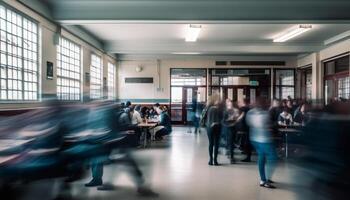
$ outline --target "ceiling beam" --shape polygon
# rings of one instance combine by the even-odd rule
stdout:
[[[175,0],[97,0],[43,0],[48,3],[53,11],[53,16],[56,20],[67,23],[70,21],[89,21],[124,20],[128,21],[133,20],[154,20],[165,21],[163,20],[198,21],[273,21],[278,20],[287,21],[291,20],[296,21],[346,21],[350,20],[350,1],[346,0],[295,0],[291,1],[283,0]]]
[[[172,54],[176,53],[181,54],[181,53],[196,54],[216,55],[221,54],[292,54],[296,55],[302,53],[309,53],[314,52],[320,50],[324,48],[323,44],[316,43],[300,44],[289,44],[253,43],[222,43],[220,44],[216,43],[215,45],[208,43],[197,43],[193,44],[173,43],[168,42],[164,43],[143,43],[134,42],[136,43],[124,42],[107,42],[105,48],[107,52],[119,54]]]
[[[340,34],[330,38],[324,41],[324,45],[328,45],[341,41],[350,37],[350,30],[345,32],[344,32]]]

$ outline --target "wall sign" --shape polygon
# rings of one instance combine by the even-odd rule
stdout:
[[[129,78],[125,78],[125,83],[145,83],[143,84],[153,83],[153,78],[151,77],[127,77]]]
[[[85,74],[85,80],[86,86],[89,86],[90,84],[90,74],[91,73],[87,72]]]
[[[47,62],[47,79],[51,79],[52,81],[53,77],[53,63],[48,61]]]

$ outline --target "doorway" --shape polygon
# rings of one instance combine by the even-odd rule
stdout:
[[[216,94],[220,95],[221,99],[230,99],[236,102],[241,102],[246,99],[253,105],[256,101],[257,97],[263,97],[269,100],[270,96],[270,84],[271,82],[270,69],[210,69],[209,74],[209,95]]]
[[[192,124],[193,119],[194,115],[199,114],[200,110],[196,110],[204,106],[207,98],[206,79],[206,69],[189,69],[177,68],[175,69],[171,69],[171,101],[170,105],[171,115],[171,119],[172,123],[177,124]]]

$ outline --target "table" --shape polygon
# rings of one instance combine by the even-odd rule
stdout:
[[[279,132],[283,134],[284,134],[285,138],[285,157],[288,158],[288,134],[296,134],[302,132],[298,129],[301,127],[297,126],[293,126],[287,127],[289,126],[283,128],[279,128],[278,130]]]
[[[143,147],[146,148],[147,144],[147,130],[151,128],[153,128],[158,124],[156,123],[141,123],[137,125],[140,129],[141,128],[142,133],[144,136]]]

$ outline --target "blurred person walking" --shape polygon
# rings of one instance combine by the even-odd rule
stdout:
[[[273,140],[271,128],[271,123],[270,116],[268,111],[265,107],[265,100],[260,98],[256,102],[256,107],[251,110],[247,113],[247,122],[249,126],[250,136],[250,140],[252,144],[256,150],[258,154],[258,165],[260,177],[260,186],[267,188],[276,188],[272,184],[271,178],[273,174],[275,168],[275,164],[277,160],[277,156]]]

